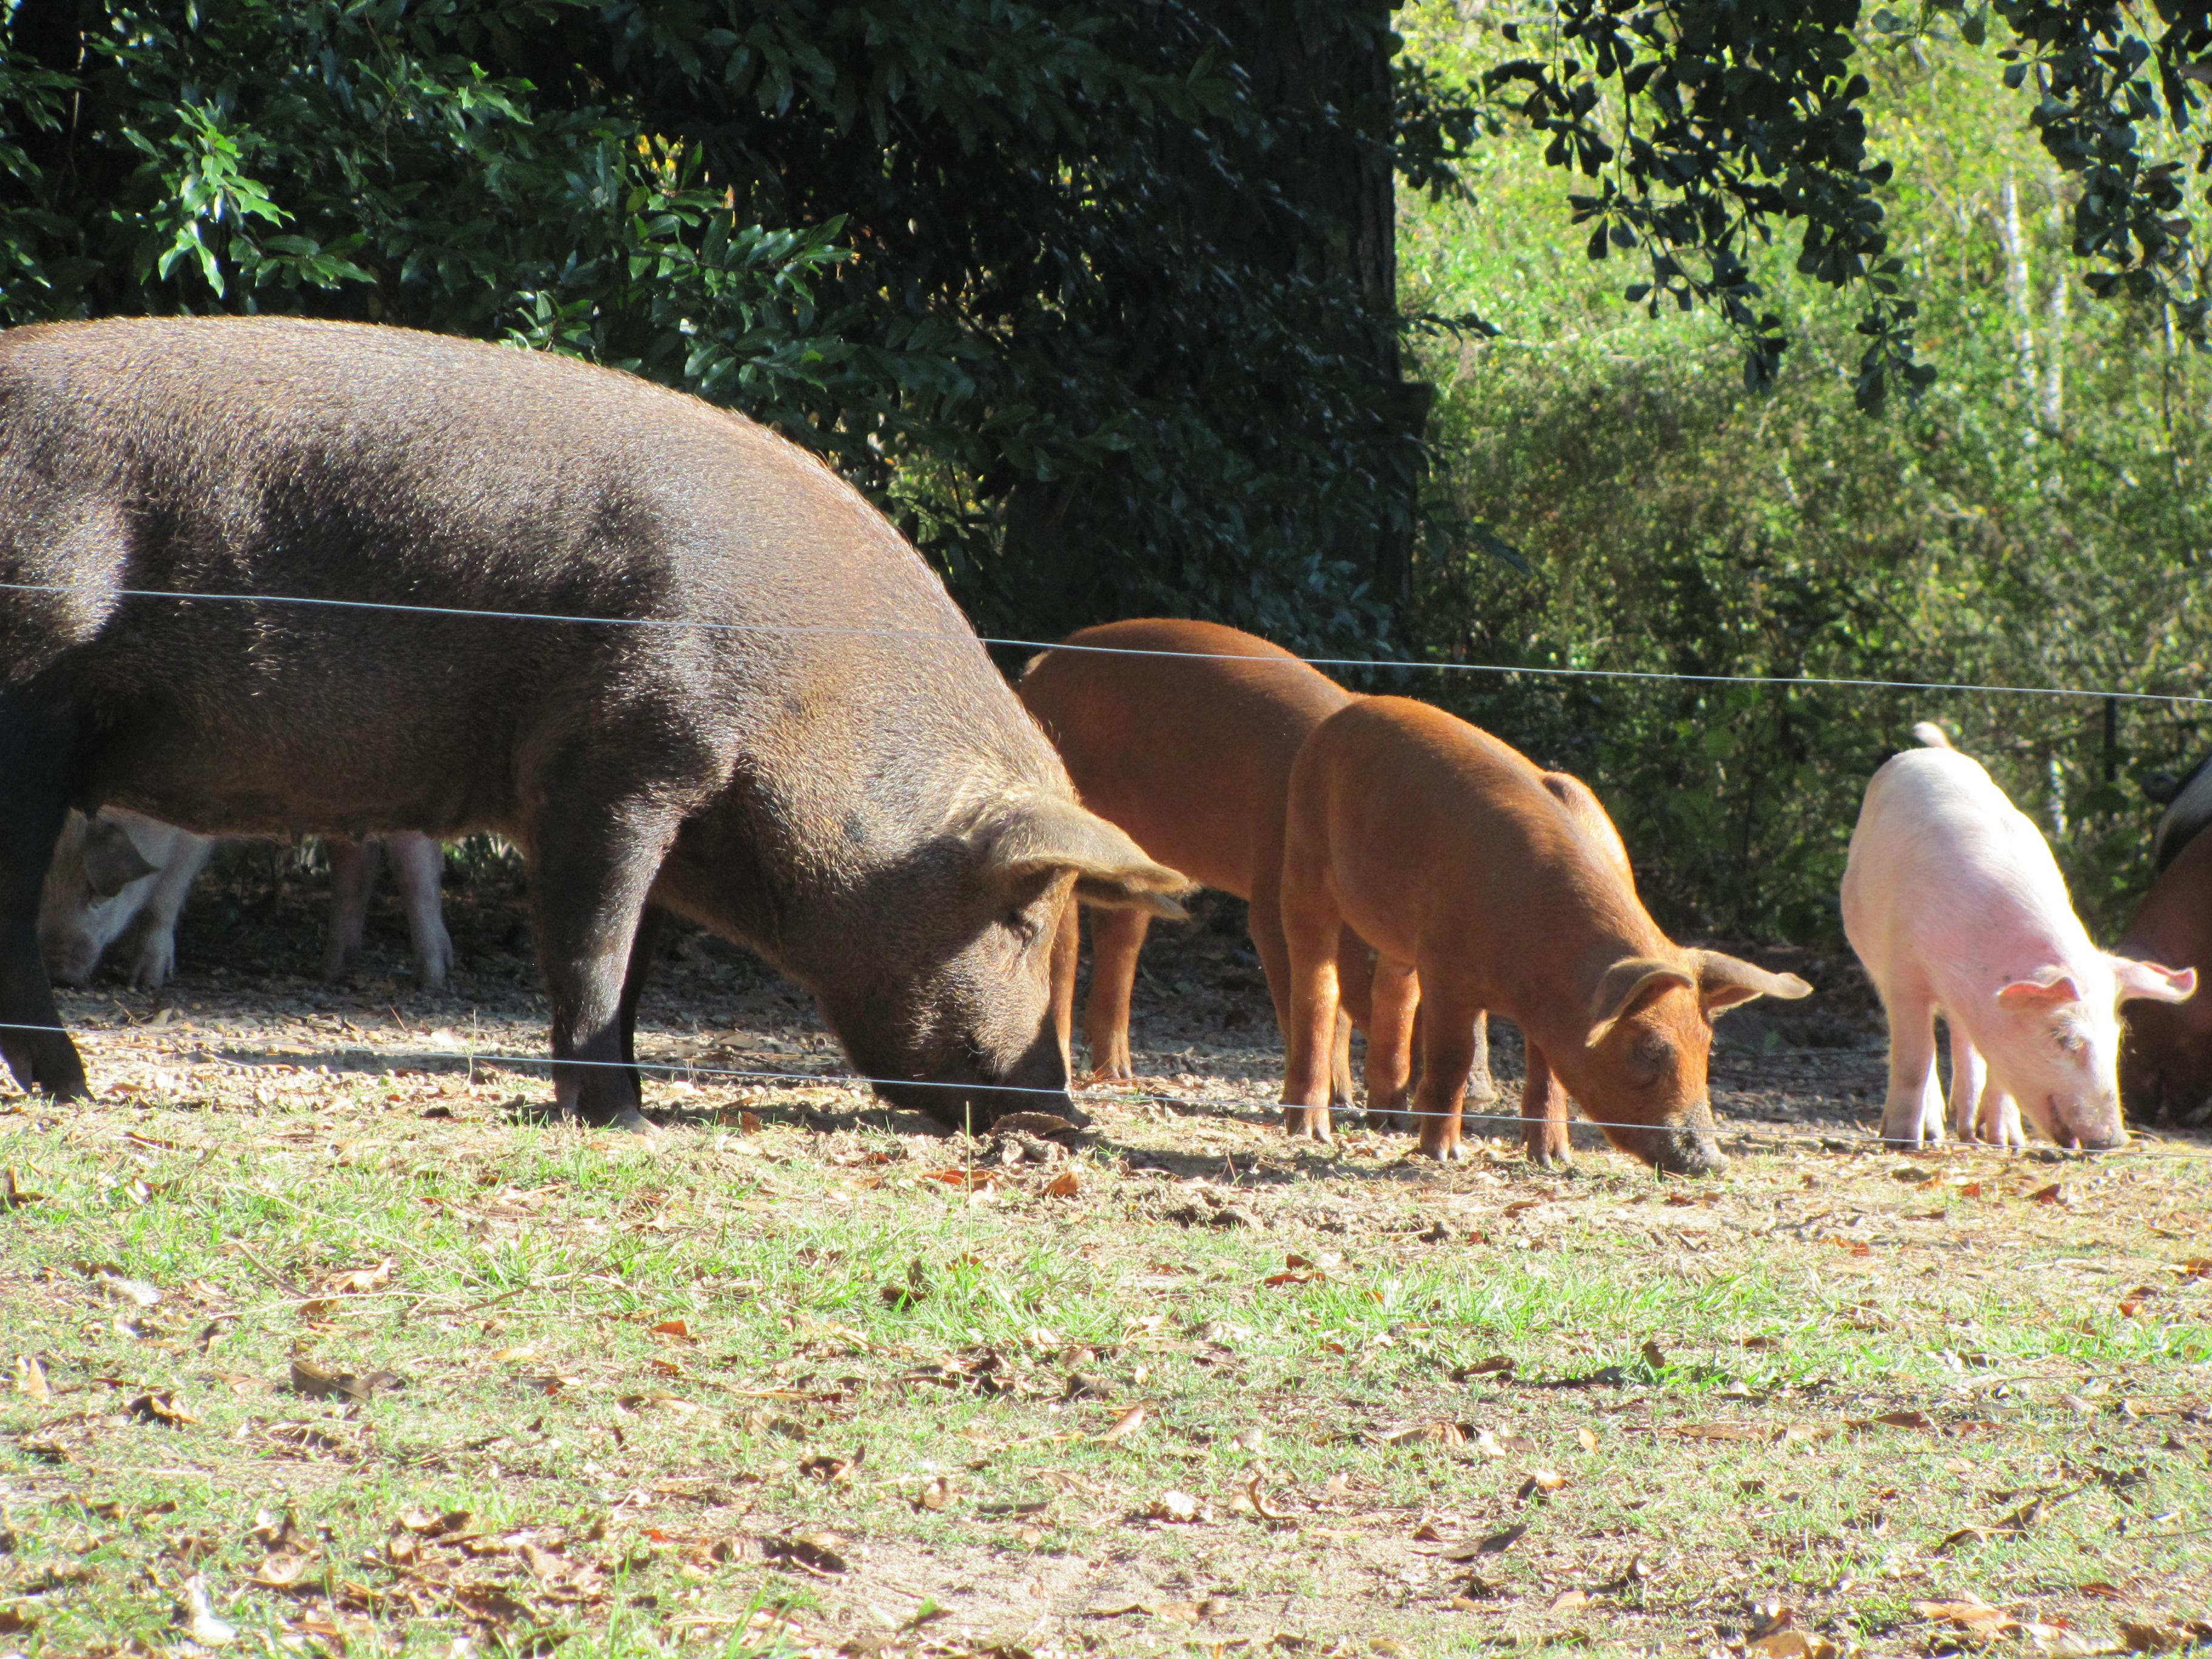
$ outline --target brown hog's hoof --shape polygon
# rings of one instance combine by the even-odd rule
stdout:
[[[1285,1127],[1287,1134],[1293,1138],[1304,1137],[1322,1144],[1333,1143],[1329,1110],[1327,1107],[1313,1108],[1287,1106],[1285,1110]]]

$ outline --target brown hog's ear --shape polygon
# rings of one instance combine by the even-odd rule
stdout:
[[[83,869],[88,890],[101,900],[115,896],[131,881],[155,872],[155,866],[146,860],[122,826],[111,819],[95,817],[87,824],[82,852]]]
[[[992,828],[984,864],[988,872],[1007,882],[1051,872],[1073,871],[1077,894],[1085,902],[1105,907],[1144,909],[1158,916],[1180,920],[1188,914],[1175,898],[1191,890],[1194,884],[1179,872],[1155,862],[1121,830],[1070,800],[1033,800],[1009,810]]]
[[[1590,1010],[1592,1027],[1586,1039],[1588,1045],[1595,1047],[1612,1028],[1647,993],[1670,984],[1695,988],[1696,981],[1690,969],[1680,963],[1657,957],[1626,957],[1607,968],[1593,997]]]
[[[1796,1000],[1809,995],[1813,987],[1795,974],[1771,972],[1722,952],[1697,951],[1700,1000],[1708,1016],[1762,995]]]

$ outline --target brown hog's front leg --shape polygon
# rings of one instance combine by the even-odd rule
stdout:
[[[625,988],[643,984],[642,965],[634,966],[634,953],[648,893],[677,830],[674,821],[611,805],[595,809],[565,801],[560,821],[539,825],[531,848],[539,950],[552,1009],[551,1042],[556,1111],[589,1125],[639,1130],[647,1127],[625,1018],[635,1020],[635,1000]]]
[[[666,912],[649,903],[641,912],[632,944],[619,1003],[618,1021],[622,1059],[628,1062],[630,1084],[641,1100],[641,1076],[637,1067],[635,1036],[638,1006],[658,945],[665,931]]]
[[[1529,1159],[1539,1165],[1550,1166],[1570,1161],[1566,1094],[1541,1052],[1531,1043],[1526,1043],[1526,1078],[1522,1102],[1524,1145]]]
[[[67,814],[68,786],[60,767],[71,735],[64,722],[43,720],[0,698],[0,788],[5,788],[6,805],[0,811],[0,1057],[19,1085],[27,1090],[45,1090],[60,1101],[89,1097],[88,1083],[76,1048],[65,1032],[38,941],[38,918],[45,878]]]

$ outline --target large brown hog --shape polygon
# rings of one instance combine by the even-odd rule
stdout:
[[[19,1082],[70,1096],[86,1089],[79,1056],[59,1024],[35,935],[40,888],[66,811],[112,802],[201,833],[506,835],[528,858],[560,1106],[592,1123],[638,1122],[633,1030],[656,916],[673,912],[757,950],[811,990],[854,1063],[890,1097],[956,1124],[1024,1105],[1066,1111],[1063,1054],[1048,1016],[1050,943],[1074,886],[1108,902],[1161,905],[1182,880],[1076,802],[1065,771],[931,571],[878,514],[811,456],[745,420],[631,377],[555,357],[387,328],[258,319],[112,321],[17,329],[0,339],[0,1049]]]
[[[1030,663],[1018,687],[1020,696],[1056,744],[1085,805],[1127,832],[1149,855],[1207,886],[1249,901],[1249,930],[1283,1030],[1287,1032],[1288,961],[1278,905],[1288,781],[1297,751],[1316,725],[1352,701],[1352,695],[1288,652],[1259,637],[1210,622],[1143,617],[1083,629]],[[1130,1000],[1150,915],[1123,907],[1093,910],[1091,920],[1093,964],[1084,1023],[1094,1079],[1130,1079]],[[1388,1115],[1403,1106],[1405,1055],[1370,1046],[1370,1114]],[[1054,1013],[1064,1036],[1071,1036],[1079,927],[1071,908],[1058,942]],[[1368,947],[1347,933],[1340,970],[1347,1009],[1364,1024]],[[1333,1048],[1332,1096],[1338,1104],[1350,1103],[1347,1032],[1340,1028]]]
[[[2212,973],[2212,836],[2203,833],[2212,813],[2212,763],[2201,763],[2172,793],[2154,837],[2155,879],[2114,955]],[[2142,1005],[2130,1011],[2120,1051],[2119,1087],[2124,1115],[2136,1122],[2196,1127],[2212,1120],[2212,999],[2201,995],[2184,1003]]]
[[[1685,949],[1669,942],[1639,902],[1620,842],[1594,796],[1568,789],[1498,738],[1428,705],[1391,696],[1356,702],[1318,726],[1300,753],[1291,779],[1282,908],[1292,968],[1291,1058],[1283,1097],[1290,1132],[1328,1139],[1327,1050],[1336,1013],[1336,939],[1346,924],[1376,948],[1370,1034],[1410,1027],[1414,986],[1423,1004],[1423,1073],[1413,1098],[1423,1152],[1443,1159],[1461,1155],[1461,1103],[1474,1056],[1471,1032],[1486,1011],[1511,1018],[1525,1036],[1524,1139],[1531,1158],[1547,1164],[1568,1154],[1566,1097],[1570,1093],[1616,1146],[1662,1169],[1691,1175],[1722,1168],[1708,1098],[1707,1067],[1715,1012],[1760,994],[1802,998],[1808,984],[1717,952]]]

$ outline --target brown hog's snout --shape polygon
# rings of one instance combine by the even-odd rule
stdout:
[[[924,1081],[900,1076],[896,1067],[873,1072],[874,1092],[897,1106],[922,1113],[954,1131],[986,1133],[1001,1117],[1024,1111],[1060,1116],[1078,1127],[1088,1127],[1091,1119],[1073,1102],[1067,1091],[1068,1077],[1065,1056],[1054,1032],[1048,1029],[1010,1065],[995,1068],[972,1047],[959,1061],[945,1068],[951,1074]]]

